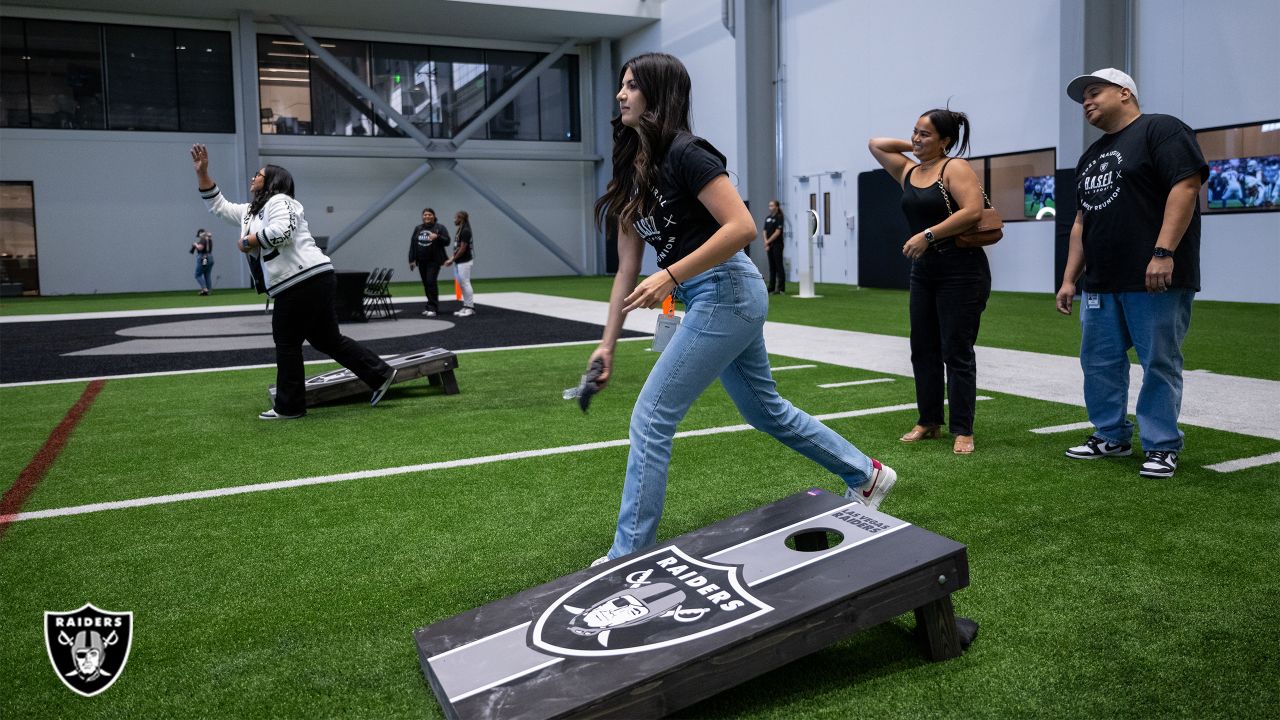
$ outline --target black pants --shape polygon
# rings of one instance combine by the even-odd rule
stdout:
[[[427,300],[427,309],[434,312],[438,312],[439,295],[438,278],[442,266],[440,262],[419,263],[418,267]]]
[[[919,416],[918,423],[923,426],[941,426],[944,419],[944,389],[950,405],[949,431],[954,435],[972,435],[976,401],[976,362],[974,348],[979,331],[980,319],[990,294],[991,276],[986,253],[980,249],[960,249],[952,247],[944,252],[929,252],[913,263],[910,275],[910,342]]]
[[[276,349],[277,377],[274,408],[278,414],[295,415],[304,413],[306,408],[304,367],[302,344],[306,340],[317,350],[331,357],[366,383],[372,390],[376,390],[391,373],[391,367],[376,354],[340,333],[335,310],[336,284],[335,272],[327,272],[308,279],[276,296],[272,322],[272,333]]]
[[[783,258],[783,241],[779,239],[769,246],[767,251],[768,267],[768,275],[767,284],[769,292],[784,292],[786,279]]]

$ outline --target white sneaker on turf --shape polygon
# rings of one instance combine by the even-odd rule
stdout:
[[[436,312],[428,309],[424,311],[420,314],[425,317],[434,317],[438,314]]]
[[[873,467],[870,479],[862,485],[856,488],[848,488],[843,496],[847,499],[856,500],[875,511],[896,482],[897,474],[892,468],[885,466],[877,460],[871,459]]]
[[[474,315],[475,313],[474,309],[469,307],[465,307],[453,313],[456,317],[468,317]]]
[[[1076,459],[1095,459],[1105,457],[1120,457],[1132,455],[1131,445],[1129,444],[1111,442],[1096,435],[1091,435],[1083,444],[1072,447],[1065,451],[1065,456]]]
[[[301,418],[306,413],[291,415],[278,413],[273,409],[269,409],[259,414],[259,419],[264,420],[271,420],[294,419]]]
[[[1147,451],[1146,460],[1141,467],[1140,476],[1149,478],[1169,478],[1173,476],[1177,468],[1178,451]]]

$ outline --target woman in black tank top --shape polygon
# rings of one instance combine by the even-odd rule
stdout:
[[[870,151],[903,188],[901,206],[911,233],[901,250],[912,262],[910,281],[911,350],[919,416],[916,425],[900,438],[904,443],[939,437],[944,418],[944,395],[950,402],[949,429],[954,438],[953,451],[957,454],[971,454],[974,448],[973,429],[976,401],[976,358],[974,350],[981,316],[990,293],[991,279],[986,253],[980,248],[957,248],[953,236],[974,226],[981,214],[983,199],[977,177],[967,162],[950,164],[950,151],[958,147],[957,155],[967,152],[971,127],[965,114],[936,108],[919,117],[910,141],[890,138],[874,138],[869,141]],[[944,185],[954,207],[950,213],[940,183]],[[906,157],[910,151],[918,162]]]

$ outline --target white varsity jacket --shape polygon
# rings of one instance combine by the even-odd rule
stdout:
[[[261,260],[267,294],[272,297],[309,278],[334,270],[331,261],[316,245],[304,217],[302,204],[285,194],[277,194],[271,197],[255,215],[248,215],[249,204],[229,203],[216,185],[200,194],[212,214],[240,227],[239,239],[251,234],[255,235],[260,247],[250,252]]]

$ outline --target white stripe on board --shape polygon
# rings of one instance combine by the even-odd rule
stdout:
[[[228,487],[197,491],[23,512],[7,517],[8,522],[51,518],[171,503],[300,487],[463,467],[628,446],[629,439],[613,440],[523,451],[396,467]],[[917,406],[913,403],[815,415],[816,420],[824,421],[911,410]],[[677,432],[675,438],[697,437],[751,430],[752,426],[743,424]],[[977,400],[989,400],[989,397],[979,396]]]
[[[1089,429],[1094,427],[1090,421],[1031,429],[1030,432],[1037,434],[1054,434]]]
[[[1223,462],[1204,466],[1207,469],[1225,473],[1237,471],[1254,467],[1262,466],[1276,463],[1280,463],[1280,452]]]
[[[871,384],[890,382],[894,382],[894,378],[876,378],[866,380],[852,381],[835,383],[819,384],[818,387],[826,389],[846,387]]]
[[[774,367],[770,368],[772,372],[806,369],[816,368],[818,366],[814,364],[796,364],[798,365],[793,365]]]

